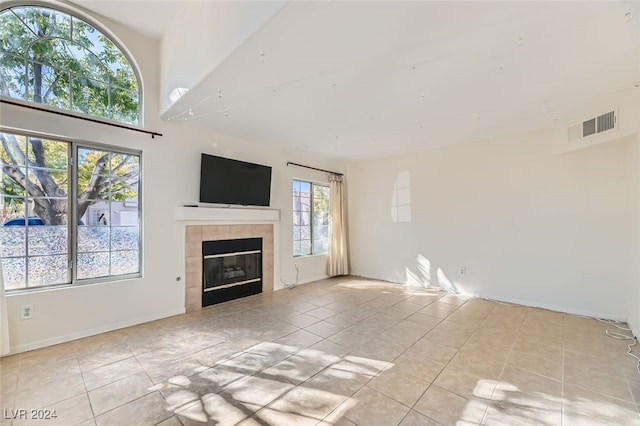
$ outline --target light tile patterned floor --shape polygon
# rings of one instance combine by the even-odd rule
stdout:
[[[270,294],[256,296],[149,323],[11,357],[0,359],[2,425],[96,425],[316,425],[531,425],[639,425],[640,377],[632,358],[626,355],[626,343],[605,336],[605,329],[619,330],[596,320],[539,309],[516,306],[356,278],[349,277],[318,282]],[[22,409],[56,410],[56,421],[9,419]]]

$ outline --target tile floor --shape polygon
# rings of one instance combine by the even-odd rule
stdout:
[[[615,328],[592,319],[543,310],[462,297],[431,290],[414,290],[383,282],[348,277],[324,281],[210,307],[203,310],[10,357],[0,359],[2,426],[27,424],[50,425],[245,425],[492,425],[639,425],[640,377],[633,359],[626,355],[626,343],[606,336],[604,330]],[[19,419],[19,409],[55,410],[57,418],[49,421]]]

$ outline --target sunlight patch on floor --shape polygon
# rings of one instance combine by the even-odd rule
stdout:
[[[304,349],[296,353],[294,347],[271,342],[261,342],[253,346],[228,356],[218,361],[216,366],[192,377],[180,376],[170,377],[163,386],[167,393],[168,409],[187,422],[204,423],[212,421],[219,425],[234,424],[247,418],[249,414],[267,424],[316,424],[332,413],[332,418],[339,419],[358,402],[349,396],[305,386],[295,386],[324,370],[337,380],[356,380],[360,377],[372,378],[381,372],[393,367],[393,363],[355,356],[338,357],[318,350]],[[253,365],[249,366],[242,362],[243,355],[268,357],[279,353],[283,360],[269,367],[252,374],[251,369],[260,367]],[[314,363],[320,366],[310,373],[304,369]],[[249,418],[242,423],[250,426],[254,420]],[[202,380],[195,384],[195,377]],[[212,393],[210,389],[220,389]]]

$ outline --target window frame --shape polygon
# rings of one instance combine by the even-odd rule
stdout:
[[[68,288],[97,283],[115,282],[143,277],[143,238],[144,226],[143,180],[143,152],[139,150],[78,139],[62,137],[45,133],[21,130],[0,126],[0,132],[22,136],[28,138],[32,137],[67,143],[67,152],[68,158],[67,177],[69,182],[67,196],[67,276],[68,282],[62,283],[33,286],[28,286],[28,234],[25,240],[25,279],[25,287],[13,289],[4,289],[7,294],[14,294],[29,293],[35,291]],[[112,153],[134,155],[138,157],[138,165],[139,169],[137,206],[138,216],[138,272],[132,273],[86,278],[77,278],[78,268],[78,238],[79,220],[77,208],[78,204],[78,150],[82,148],[108,151]]]
[[[99,22],[92,16],[82,11],[74,9],[65,5],[53,4],[39,1],[23,2],[25,1],[9,2],[0,6],[0,14],[14,8],[24,7],[41,8],[47,9],[66,14],[73,18],[79,20],[92,27],[106,38],[117,48],[127,61],[133,73],[136,80],[138,101],[137,104],[137,112],[138,116],[137,123],[133,123],[99,115],[93,115],[85,112],[68,109],[53,105],[35,102],[24,97],[16,98],[0,94],[0,99],[6,99],[25,106],[37,105],[39,109],[48,110],[55,112],[60,112],[66,115],[89,119],[110,124],[131,126],[139,128],[143,128],[144,124],[144,93],[142,76],[138,65],[130,52],[114,33]],[[25,68],[30,61],[26,55],[24,59]],[[6,52],[11,55],[16,55],[12,52]]]
[[[314,218],[314,187],[317,186],[329,189],[330,187],[329,183],[313,181],[306,179],[292,178],[292,202],[296,197],[293,187],[294,187],[295,182],[310,184],[310,198],[309,219],[310,223],[308,223],[310,239],[310,252],[302,254],[295,254],[295,243],[303,240],[295,240],[295,227],[300,225],[295,225],[295,221],[293,219],[296,213],[296,209],[292,209],[292,244],[293,242],[292,255],[294,258],[316,256],[328,255],[329,251],[329,246],[326,251],[318,252],[314,252],[314,228],[313,224]],[[329,202],[327,213],[329,217],[331,213],[331,195],[329,190],[328,202]]]

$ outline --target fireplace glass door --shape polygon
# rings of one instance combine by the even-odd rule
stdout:
[[[261,250],[253,250],[244,252],[209,255],[204,256],[204,291],[207,291],[260,281],[261,279],[261,269],[260,264]]]

